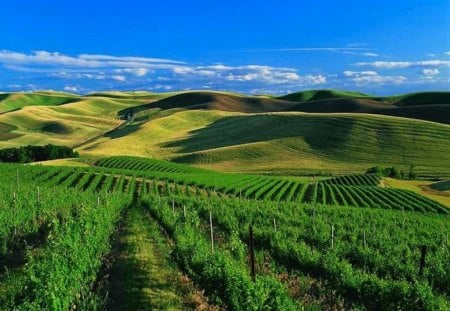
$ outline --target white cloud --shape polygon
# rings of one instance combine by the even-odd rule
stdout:
[[[346,78],[348,78],[352,81],[358,85],[373,84],[382,84],[391,83],[398,84],[406,82],[407,78],[404,76],[398,75],[400,76],[383,76],[374,71],[344,71],[343,74]]]
[[[217,65],[203,66],[196,67],[199,69],[207,69],[220,71],[223,70],[231,70],[235,68],[236,67],[226,66],[222,64],[215,64]]]
[[[351,44],[346,47],[308,47],[286,48],[262,49],[245,50],[251,52],[325,52],[340,53],[345,54],[358,55],[370,57],[376,57],[380,55],[376,53],[367,47],[363,47],[367,44],[357,44],[351,45]]]
[[[436,69],[424,69],[422,70],[422,74],[425,76],[434,76],[439,74],[440,73],[438,69],[434,68]]]
[[[249,65],[250,66],[235,67],[237,68],[235,72],[230,72],[225,78],[226,80],[231,81],[258,81],[270,84],[282,84],[295,82],[300,80],[300,76],[296,72],[284,70],[283,68],[280,69],[267,66]]]
[[[115,69],[114,72],[119,73],[127,73],[135,75],[138,77],[141,77],[146,75],[150,70],[146,68],[125,68],[123,69]]]
[[[126,79],[126,77],[122,75],[115,75],[111,76],[112,79],[118,81],[124,82]]]
[[[81,88],[89,84],[89,90],[93,86],[98,89],[115,87],[111,80],[122,82],[127,81],[127,86],[139,85],[149,89],[153,85],[166,86],[170,84],[174,89],[193,88],[198,88],[204,85],[213,88],[241,90],[247,89],[268,88],[273,85],[280,89],[290,87],[294,89],[300,86],[314,85],[327,83],[327,76],[320,74],[300,74],[296,68],[270,66],[258,64],[247,64],[232,66],[218,63],[209,65],[198,65],[167,59],[125,56],[82,54],[75,56],[64,55],[58,52],[36,51],[28,54],[2,50],[0,54],[0,65],[7,69],[23,73],[30,79],[46,77],[50,84],[60,79],[80,79],[78,90],[86,90]],[[146,77],[150,72],[154,73],[151,78]]]
[[[66,86],[65,85],[64,90],[68,92],[76,93],[78,92],[78,88],[74,86]]]
[[[211,77],[216,76],[216,71],[208,70],[198,70],[196,71],[195,72],[195,73],[202,76],[206,76]]]
[[[436,67],[445,66],[450,67],[450,61],[438,60],[429,60],[425,61],[418,61],[414,62],[406,61],[384,61],[368,62],[364,62],[356,63],[357,66],[368,66],[383,69],[397,69],[415,67]]]
[[[377,76],[378,74],[377,72],[373,71],[345,71],[343,72],[344,76],[349,77],[367,76]]]
[[[327,78],[325,76],[321,75],[306,75],[303,80],[304,80],[305,83],[312,84],[323,84],[327,82]]]
[[[34,66],[38,65],[43,66],[64,66],[72,68],[98,68],[107,67],[138,68],[141,70],[144,68],[169,69],[179,64],[184,64],[184,62],[166,59],[153,58],[135,57],[126,56],[121,57],[106,55],[97,55],[83,54],[76,56],[70,56],[64,55],[58,52],[39,51],[35,51],[30,54],[26,54],[22,53],[5,50],[0,50],[0,63],[7,65],[23,65]]]
[[[84,54],[79,54],[78,58],[87,60],[104,61],[127,61],[132,62],[155,63],[166,63],[179,64],[183,64],[186,62],[172,60],[168,59],[155,58],[139,57],[134,57],[126,56],[122,57],[106,55]]]
[[[363,56],[374,57],[378,57],[379,55],[379,54],[371,52],[365,52],[367,53],[362,53]]]
[[[187,74],[195,72],[193,71],[195,70],[191,68],[186,66],[177,66],[172,68],[173,72],[177,74]]]
[[[450,55],[450,51],[448,51],[443,54],[447,55]]]

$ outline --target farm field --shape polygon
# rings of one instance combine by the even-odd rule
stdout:
[[[235,310],[262,309],[294,310],[311,308],[406,309],[446,309],[449,305],[449,243],[450,213],[447,207],[405,190],[384,189],[378,186],[381,179],[373,175],[350,175],[322,180],[304,190],[307,200],[283,200],[284,193],[295,193],[288,179],[252,175],[239,177],[241,189],[255,189],[238,192],[231,186],[233,173],[222,179],[230,183],[230,190],[212,182],[225,173],[205,171],[178,164],[119,156],[92,167],[76,167],[0,165],[2,182],[0,219],[2,223],[0,289],[0,302],[9,308],[92,308],[102,306],[133,308],[139,303],[151,307],[153,303],[168,309],[193,308],[206,305],[210,308],[225,307]],[[250,225],[253,229],[255,277],[251,275],[248,244]],[[426,251],[426,262],[420,265],[424,247]],[[64,256],[69,251],[77,257]],[[112,168],[127,165],[129,169]],[[347,201],[344,206],[338,197]]]

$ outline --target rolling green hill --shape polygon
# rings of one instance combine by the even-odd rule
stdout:
[[[406,106],[429,105],[450,105],[450,92],[422,92],[418,93],[413,93],[395,96],[390,97],[386,97],[386,99],[393,99],[395,106]]]
[[[124,123],[117,118],[118,111],[148,102],[148,98],[142,99],[132,99],[97,97],[75,97],[76,101],[55,106],[51,104],[62,103],[57,101],[53,97],[59,100],[67,97],[53,96],[50,101],[47,96],[32,94],[19,94],[18,102],[14,101],[13,104],[22,105],[22,109],[0,114],[0,148],[4,148],[30,144],[51,144],[75,146],[106,133]],[[27,105],[28,101],[22,99],[39,98],[41,105]]]
[[[337,90],[308,90],[304,91],[292,93],[278,97],[278,99],[291,101],[298,102],[312,101],[325,99],[342,98],[352,98],[371,97],[368,95],[363,93]]]
[[[450,139],[450,126],[441,123],[450,123],[449,105],[442,104],[448,93],[425,93],[409,94],[392,97],[390,101],[371,97],[360,93],[321,90],[295,93],[279,98],[248,96],[223,92],[192,92],[156,94],[144,92],[108,92],[91,94],[87,96],[73,97],[77,101],[58,105],[56,99],[70,98],[68,94],[38,93],[44,106],[24,105],[21,110],[7,112],[0,116],[0,148],[29,144],[55,144],[77,146],[81,154],[88,157],[99,157],[115,155],[130,155],[166,159],[198,166],[226,171],[258,172],[287,174],[303,172],[360,172],[374,165],[396,165],[406,170],[411,165],[415,165],[420,174],[437,176],[450,175],[450,151],[447,146]],[[132,111],[138,117],[140,113],[145,116],[129,123],[117,117]],[[427,96],[431,99],[427,106],[423,101]],[[38,95],[34,94],[21,94],[32,98]],[[433,100],[439,100],[439,104],[434,104]],[[295,98],[304,102],[291,101]],[[435,121],[430,123],[419,119]]]
[[[278,113],[250,114],[197,110],[178,111],[178,112],[147,122],[129,126],[81,147],[79,151],[84,154],[99,156],[123,154],[167,159],[225,171],[270,172],[296,172],[304,170],[355,171],[362,171],[370,166],[383,164],[396,165],[406,168],[410,165],[416,165],[419,171],[436,174],[441,173],[450,174],[450,154],[446,143],[450,140],[450,126],[424,121],[365,114],[316,114],[292,112]]]
[[[56,106],[74,102],[80,100],[80,97],[77,95],[65,93],[59,93],[47,91],[40,91],[42,92],[24,93],[6,93],[0,94],[0,114],[12,111],[18,110],[26,106]]]
[[[405,103],[401,106],[399,106],[382,101],[378,101],[371,99],[364,99],[360,98],[350,99],[337,98],[333,99],[328,99],[303,102],[289,108],[289,111],[297,111],[315,113],[341,113],[345,112],[352,113],[367,113],[401,117],[413,119],[418,119],[442,123],[446,124],[450,124],[450,105],[440,104],[418,105],[409,105]]]
[[[317,113],[365,113],[386,115],[431,121],[450,125],[450,92],[435,92],[415,93],[386,97],[372,97],[362,93],[333,90],[311,90],[289,94],[276,98],[256,96],[246,96],[237,94],[206,91],[194,91],[172,94],[168,94],[164,97],[156,101],[152,101],[141,106],[128,108],[119,112],[122,117],[131,114],[148,115],[153,113],[152,109],[169,110],[169,109],[214,110],[249,113],[295,111]]]

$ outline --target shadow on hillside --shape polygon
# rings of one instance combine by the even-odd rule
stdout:
[[[233,116],[226,117],[216,121],[204,128],[191,131],[188,138],[164,144],[163,147],[172,148],[181,148],[180,153],[190,153],[199,152],[211,149],[235,146],[286,138],[301,138],[311,149],[322,153],[337,152],[342,145],[351,133],[355,120],[349,117],[330,117],[326,118],[318,116],[305,116],[299,115],[295,116],[283,115],[284,116],[267,114],[268,115],[255,115]]]
[[[123,137],[131,134],[137,131],[141,128],[142,124],[141,122],[140,124],[136,124],[126,125],[126,126],[112,131],[106,134],[105,133],[105,137],[112,138],[110,139],[115,139]]]

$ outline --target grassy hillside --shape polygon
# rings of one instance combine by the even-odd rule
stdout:
[[[351,99],[336,98],[332,99],[328,99],[303,102],[289,108],[289,111],[296,111],[316,113],[340,113],[344,112],[359,113],[365,113],[385,115],[424,120],[442,123],[446,124],[450,124],[450,105],[440,104],[418,105],[409,105],[404,102],[403,106],[399,106],[382,101],[372,100],[374,99],[357,98]]]
[[[61,145],[75,146],[100,135],[104,134],[123,123],[117,117],[118,111],[127,107],[139,105],[149,100],[147,99],[126,99],[94,97],[79,97],[76,102],[66,104],[59,106],[26,106],[19,110],[10,112],[0,115],[0,148],[10,147],[29,144],[46,144],[51,143]]]
[[[298,102],[312,101],[317,100],[339,98],[354,98],[369,97],[369,95],[363,93],[337,90],[308,90],[304,91],[292,93],[278,97],[278,99],[291,101]]]
[[[447,125],[415,120],[422,119],[450,124],[449,104],[423,104],[423,97],[445,99],[446,94],[429,93],[409,94],[394,97],[388,102],[359,93],[321,90],[295,93],[299,102],[263,97],[254,97],[222,92],[193,92],[156,94],[144,92],[106,92],[80,97],[62,93],[42,92],[30,94],[14,94],[22,99],[23,109],[0,114],[0,148],[29,144],[45,144],[49,143],[72,146],[80,146],[79,151],[88,156],[132,155],[172,160],[204,167],[228,171],[263,172],[286,174],[309,171],[353,172],[362,171],[373,165],[397,165],[407,170],[409,165],[416,165],[420,174],[450,175],[450,153],[447,145],[450,140],[450,129]],[[123,126],[125,122],[117,117],[131,110],[136,114],[136,121]],[[3,104],[12,94],[2,94]],[[386,115],[405,117],[410,119],[391,117]],[[38,102],[47,106],[37,106]]]
[[[364,114],[317,114],[295,113],[242,114],[218,111],[181,111],[143,124],[131,125],[89,144],[82,146],[79,151],[85,154],[98,156],[122,154],[170,159],[203,167],[228,171],[287,172],[296,172],[304,170],[360,171],[374,165],[392,165],[403,166],[416,165],[418,172],[450,174],[450,154],[446,143],[450,140],[450,127],[430,122]]]
[[[421,92],[419,93],[413,93],[396,96],[389,97],[385,98],[387,99],[391,98],[396,106],[406,106],[429,105],[437,105],[435,104],[444,105],[450,105],[450,92]]]
[[[25,93],[8,93],[0,94],[0,114],[20,109],[26,106],[56,106],[74,102],[80,100],[80,97],[77,95],[65,93],[59,93],[47,91],[41,91],[43,92]]]
[[[166,97],[156,102],[149,103],[138,107],[124,110],[120,112],[121,115],[125,115],[132,110],[136,113],[146,110],[159,108],[163,110],[179,108],[186,109],[194,109],[215,110],[235,112],[253,113],[266,112],[273,112],[287,110],[296,104],[288,101],[263,97],[245,96],[231,93],[196,91],[192,92],[185,92]]]
[[[140,116],[153,114],[153,109],[163,110],[176,109],[190,109],[215,110],[248,113],[294,111],[318,113],[365,113],[386,115],[425,120],[447,124],[450,124],[450,92],[432,92],[416,93],[387,97],[373,97],[362,93],[333,90],[312,90],[289,94],[276,98],[256,96],[247,96],[230,93],[194,91],[179,93],[168,93],[159,100],[147,103],[138,107],[128,108],[119,113],[122,117],[131,113]]]

